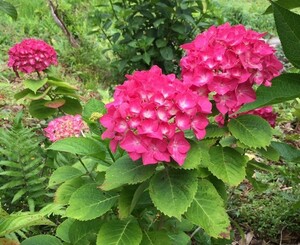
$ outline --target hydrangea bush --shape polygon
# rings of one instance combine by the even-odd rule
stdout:
[[[148,71],[137,71],[127,77],[123,85],[117,86],[112,101],[106,105],[94,98],[83,107],[82,117],[91,130],[82,137],[64,137],[73,135],[77,136],[83,124],[69,123],[79,116],[54,119],[44,131],[51,141],[55,141],[48,149],[53,151],[73,153],[79,159],[75,164],[58,167],[50,177],[49,187],[55,190],[54,204],[63,207],[59,210],[65,219],[57,228],[56,237],[44,235],[36,236],[26,240],[26,245],[35,244],[40,239],[58,243],[107,245],[105,244],[189,244],[199,229],[203,229],[205,233],[214,238],[230,239],[232,229],[226,210],[226,186],[237,186],[246,178],[256,187],[258,183],[255,178],[255,169],[270,169],[264,164],[246,156],[254,152],[264,158],[276,161],[285,156],[286,150],[297,151],[285,144],[273,141],[272,132],[276,117],[269,106],[299,96],[299,92],[295,91],[300,74],[280,74],[283,67],[274,55],[274,50],[262,39],[263,35],[240,25],[236,26],[224,25],[217,27],[211,27],[190,43],[182,46],[186,51],[186,55],[181,59],[182,75],[180,79],[171,74],[162,74],[161,68],[154,66]],[[288,11],[274,3],[273,6],[276,11]],[[76,124],[76,129],[65,128]],[[95,121],[95,116],[100,117],[99,122]],[[287,23],[294,29],[293,23]]]

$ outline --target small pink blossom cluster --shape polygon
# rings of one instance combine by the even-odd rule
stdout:
[[[21,42],[14,45],[9,51],[9,59],[8,66],[13,68],[15,72],[20,71],[26,73],[30,73],[38,71],[42,71],[49,67],[52,64],[57,66],[57,55],[54,49],[44,41],[35,39],[26,39]]]
[[[100,118],[101,124],[108,129],[102,135],[103,139],[107,138],[111,139],[110,146],[114,152],[118,145],[127,152],[134,161],[142,157],[143,165],[154,164],[161,161],[169,162],[172,157],[179,165],[183,164],[190,146],[184,135],[183,130],[192,129],[198,139],[202,139],[205,135],[205,129],[208,124],[207,114],[211,113],[212,106],[207,97],[198,95],[176,78],[174,74],[164,75],[159,67],[154,66],[148,71],[137,71],[130,75],[126,76],[128,80],[122,85],[117,86],[114,95],[114,101],[106,105],[107,110],[107,114]]]
[[[47,127],[47,128],[44,129],[45,135],[50,141],[54,142],[58,140],[70,137],[80,137],[84,131],[88,130],[87,126],[82,119],[81,115],[67,115],[55,119],[50,122]]]
[[[275,77],[279,75],[283,67],[274,54],[275,50],[262,39],[265,34],[259,33],[252,30],[248,30],[242,25],[231,26],[227,23],[217,27],[213,26],[206,31],[199,35],[190,43],[185,44],[181,46],[186,52],[186,56],[181,59],[180,64],[182,71],[182,76],[183,82],[202,95],[212,93],[217,108],[221,114],[225,115],[226,113],[230,114],[236,112],[243,104],[253,102],[256,98],[256,94],[253,89],[253,85],[260,85],[271,86],[271,80]]]

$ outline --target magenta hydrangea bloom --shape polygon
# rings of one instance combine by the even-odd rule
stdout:
[[[39,72],[44,70],[51,65],[57,65],[57,55],[54,49],[44,41],[36,39],[26,39],[21,42],[16,44],[10,49],[8,53],[9,55],[9,59],[8,66],[13,68],[15,72],[20,71],[26,73]]]
[[[221,114],[230,114],[236,112],[243,104],[252,102],[256,99],[256,95],[252,85],[260,85],[271,86],[271,81],[274,77],[278,76],[283,68],[283,66],[274,54],[275,50],[262,39],[265,34],[246,29],[243,25],[231,26],[227,23],[217,27],[213,26],[206,31],[200,34],[190,43],[180,46],[186,51],[186,55],[181,59],[180,64],[182,71],[182,76],[183,82],[202,95],[212,93],[217,108]]]
[[[54,142],[61,139],[71,137],[79,137],[83,134],[81,133],[88,130],[87,126],[82,119],[81,115],[67,115],[55,119],[49,122],[48,126],[44,130],[45,135],[50,141]]]
[[[127,79],[123,85],[117,86],[114,95],[114,101],[106,105],[107,113],[100,120],[101,124],[107,129],[102,135],[103,139],[107,138],[111,139],[110,146],[114,152],[118,145],[127,152],[133,160],[142,159],[144,165],[153,164],[160,162],[170,162],[171,158],[181,165],[184,163],[187,153],[190,148],[189,142],[185,139],[183,131],[191,128],[198,139],[202,139],[205,135],[205,129],[208,124],[207,114],[211,113],[212,106],[206,96],[200,96],[176,78],[174,74],[164,75],[159,67],[154,66],[148,71],[137,71],[130,75],[126,75]]]

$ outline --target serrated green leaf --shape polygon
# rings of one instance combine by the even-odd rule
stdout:
[[[300,7],[300,3],[299,0],[277,0],[276,3],[277,4],[287,9],[291,9],[295,8]],[[265,14],[269,14],[273,13],[273,8],[271,4],[266,10],[264,13]]]
[[[300,97],[300,84],[299,82],[300,78],[300,74],[294,73],[285,73],[287,74],[282,74],[272,80],[272,86],[270,87],[261,86],[257,88],[256,95],[256,99],[253,103],[245,104],[238,112],[243,112],[254,109],[269,105],[280,103]]]
[[[118,207],[119,215],[120,219],[123,219],[128,218],[131,212],[131,204],[135,193],[138,187],[139,186],[133,185],[135,186],[125,186],[120,193],[120,196],[118,202]]]
[[[194,142],[190,142],[191,147],[188,153],[184,163],[181,168],[186,169],[194,169],[198,167],[201,163],[202,159],[202,154],[203,148],[201,148],[201,145]],[[205,148],[204,150],[206,150]]]
[[[300,160],[300,150],[288,144],[281,142],[272,142],[271,145],[280,155],[281,156],[288,161]]]
[[[79,221],[77,220],[72,223],[69,230],[69,235],[70,243],[73,245],[82,245],[87,244],[87,245],[91,244],[89,240],[94,236],[96,241],[96,236],[98,232],[103,221],[98,219],[94,219],[96,220],[86,221]]]
[[[144,231],[143,234],[143,238],[141,244],[142,245],[170,245],[172,244],[167,232],[165,231],[153,231],[147,232],[149,231]]]
[[[134,219],[128,219],[130,220],[125,220],[123,221],[119,220],[115,220],[109,221],[102,225],[98,234],[97,241],[96,245],[106,245],[110,244],[117,245],[138,245],[141,243],[142,239],[142,232],[137,221]]]
[[[142,182],[146,180],[152,176],[155,170],[156,166],[154,165],[143,165],[141,161],[135,161],[131,160],[127,155],[120,158],[106,170],[105,180],[100,189],[107,190],[111,190],[119,187],[126,184],[136,184]]]
[[[46,78],[40,80],[28,79],[24,81],[23,80],[24,87],[29,89],[35,93],[46,84],[48,79]]]
[[[257,149],[257,150],[262,156],[267,158],[269,160],[274,161],[278,161],[280,157],[280,154],[271,146],[269,146],[265,149]]]
[[[173,233],[169,234],[169,238],[170,237],[172,243],[170,244],[175,245],[179,244],[182,245],[188,245],[190,244],[190,240],[191,240],[189,236],[184,232],[180,232],[176,233]]]
[[[104,149],[102,144],[94,139],[82,137],[72,137],[68,138],[62,139],[53,143],[48,149],[51,150],[66,152],[79,155],[90,156],[100,159],[104,159],[105,155],[105,149]]]
[[[50,177],[48,187],[52,187],[56,185],[58,185],[68,180],[73,179],[77,177],[79,177],[83,175],[83,172],[71,166],[63,166],[58,168],[52,173],[52,174]]]
[[[2,0],[0,0],[0,11],[1,11],[6,14],[10,16],[13,20],[17,20],[18,16],[18,14],[16,8],[10,3],[6,1]]]
[[[104,114],[106,110],[105,108],[105,104],[102,102],[98,100],[94,99],[90,99],[84,107],[82,115],[82,117],[88,120],[92,115],[92,114],[96,112],[102,114]]]
[[[88,184],[84,185],[74,192],[69,201],[69,206],[66,211],[66,216],[68,217],[77,219],[82,221],[91,220],[101,216],[109,210],[115,203],[119,195],[115,194],[104,193],[97,188],[97,184]]]
[[[72,194],[84,184],[85,184],[85,181],[81,178],[76,178],[67,181],[58,187],[58,188],[55,193],[54,200],[55,203],[61,204],[65,204],[65,205],[69,203],[69,200]]]
[[[240,154],[240,153],[229,147],[214,146],[209,150],[210,158],[210,162],[206,166],[215,176],[223,181],[228,184],[234,186],[238,185],[244,179],[246,174],[245,171],[246,162],[247,162],[246,158]]]
[[[230,120],[228,124],[228,127],[233,136],[239,140],[242,143],[252,148],[261,148],[270,145],[272,137],[272,129],[268,122],[258,116],[250,115],[243,115]]]
[[[38,119],[42,119],[47,118],[51,116],[57,112],[57,109],[49,108],[45,107],[45,103],[49,101],[45,100],[35,100],[37,101],[32,101],[29,106],[29,111],[32,116],[38,118]]]
[[[225,127],[219,127],[216,125],[211,124],[206,127],[206,133],[205,138],[219,138],[224,137],[224,136],[228,131],[229,130]]]
[[[229,237],[229,231],[227,230],[230,224],[228,216],[224,207],[224,203],[222,199],[219,195],[212,183],[207,180],[200,180],[199,183],[198,190],[195,196],[191,205],[185,214],[187,219],[204,229],[206,233],[213,237],[217,238],[222,237]]]
[[[167,47],[162,48],[160,49],[160,53],[163,58],[164,59],[168,61],[168,60],[172,60],[174,56],[172,48],[167,46]]]
[[[165,214],[170,217],[175,217],[180,220],[182,215],[187,209],[190,205],[197,190],[197,175],[195,171],[188,170],[174,169],[169,169],[167,168],[155,174],[151,180],[149,188],[150,196],[156,208]]]
[[[65,101],[64,105],[61,107],[60,107],[65,113],[73,115],[80,114],[82,113],[82,107],[78,99],[76,99],[68,97],[63,97],[63,98]]]
[[[21,245],[63,245],[59,239],[53,236],[49,235],[38,235],[28,238],[21,243]]]
[[[277,3],[271,1],[273,9],[276,27],[277,32],[279,36],[282,46],[285,55],[288,59],[295,67],[300,68],[300,27],[298,23],[300,23],[300,15],[292,12],[284,8]]]
[[[55,224],[41,215],[39,214],[20,213],[18,214],[12,214],[8,216],[0,217],[0,236],[4,236],[11,233],[21,229],[27,228],[33,226],[41,225],[45,225],[54,226]]]
[[[70,227],[75,221],[76,220],[71,219],[67,219],[60,224],[59,225],[56,229],[56,236],[65,242],[70,243],[69,233]]]

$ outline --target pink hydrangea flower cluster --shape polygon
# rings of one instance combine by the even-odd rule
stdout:
[[[157,163],[161,161],[169,162],[172,157],[179,165],[183,164],[190,146],[189,142],[185,139],[183,130],[192,129],[198,139],[202,139],[206,135],[205,127],[208,125],[207,114],[211,113],[212,106],[207,97],[198,95],[176,78],[174,74],[164,75],[159,67],[154,66],[148,71],[137,71],[130,75],[126,76],[128,80],[122,85],[117,86],[114,95],[114,101],[106,105],[107,113],[100,120],[101,124],[108,129],[102,135],[103,139],[107,138],[111,139],[110,144],[111,149],[115,151],[118,145],[127,152],[133,160],[142,159],[144,165]]]
[[[82,132],[89,130],[87,126],[82,119],[81,115],[67,115],[55,119],[50,122],[47,127],[47,128],[44,129],[45,135],[50,141],[54,142],[58,140],[70,137],[78,137],[82,136]]]
[[[221,114],[230,114],[237,111],[243,104],[253,102],[256,98],[256,94],[253,89],[253,85],[260,85],[271,86],[271,80],[275,77],[279,75],[283,67],[274,54],[275,50],[262,39],[265,34],[245,29],[244,25],[231,26],[227,23],[217,27],[213,26],[206,31],[199,35],[190,43],[185,44],[181,46],[186,52],[186,56],[181,59],[180,64],[182,71],[182,76],[183,82],[202,95],[212,93],[217,108]]]
[[[30,73],[38,71],[42,71],[49,67],[52,64],[57,66],[57,55],[54,49],[44,41],[35,39],[26,39],[21,42],[14,45],[9,51],[9,59],[8,66],[13,68],[15,72],[20,71],[26,73]]]

